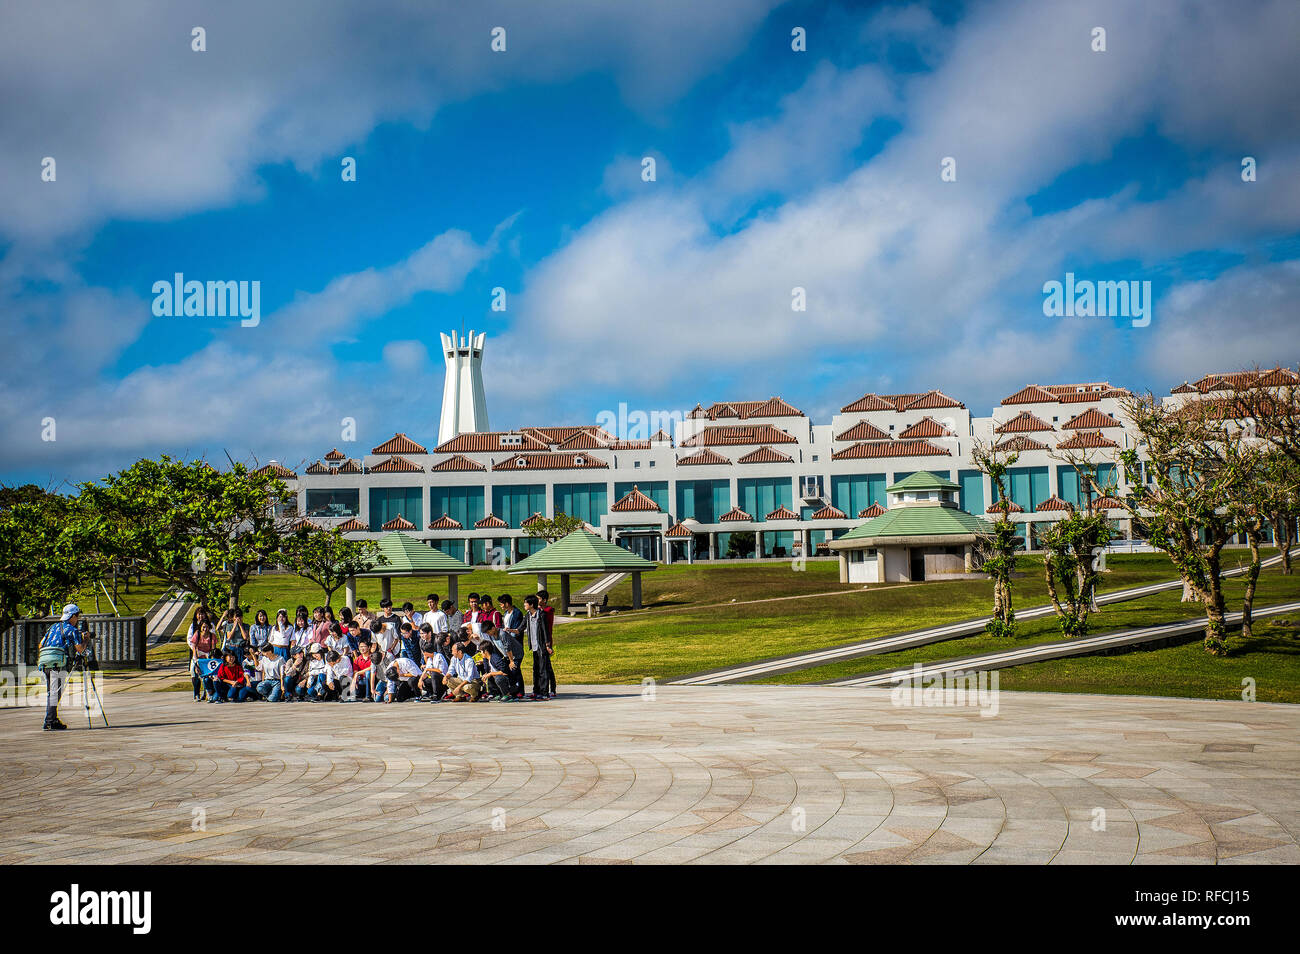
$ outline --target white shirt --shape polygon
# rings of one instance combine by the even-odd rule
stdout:
[[[271,629],[270,642],[272,646],[286,647],[292,644],[294,630],[291,625],[282,628],[277,625]]]
[[[435,670],[441,673],[446,674],[448,670],[448,660],[439,652],[432,654],[432,657],[426,656],[424,662],[423,671],[427,673]]]
[[[339,680],[352,677],[353,671],[353,667],[350,657],[343,655],[331,666],[335,680]]]
[[[455,676],[468,681],[472,681],[478,679],[478,672],[473,660],[470,656],[463,654],[459,659],[453,658],[449,664],[448,675]]]
[[[425,615],[424,621],[430,623],[435,633],[446,633],[450,631],[450,625],[447,614],[440,610]]]
[[[264,656],[259,659],[257,665],[257,670],[263,680],[278,680],[284,668],[285,660],[278,656],[273,655],[269,657]]]
[[[392,661],[391,665],[397,669],[399,678],[406,678],[421,675],[421,670],[413,661],[406,657],[397,657]]]
[[[313,630],[310,624],[305,628],[294,628],[291,637],[291,645],[305,649],[310,645],[313,640]]]

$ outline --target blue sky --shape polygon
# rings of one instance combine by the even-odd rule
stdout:
[[[341,419],[357,420],[356,454],[399,431],[434,442],[442,382],[437,333],[462,327],[488,331],[485,371],[492,426],[590,422],[606,409],[687,409],[697,402],[782,396],[822,421],[864,392],[944,389],[980,414],[1023,384],[1096,379],[1157,392],[1210,371],[1296,360],[1300,250],[1298,5],[1292,2],[817,4],[769,0],[641,5],[605,2],[441,4],[140,4],[109,17],[98,2],[8,5],[0,41],[0,343],[17,372],[0,380],[0,481],[78,481],[157,453],[300,462],[340,445]],[[1151,280],[1153,321],[1045,318],[1042,285],[1069,272],[1097,280]],[[195,280],[260,280],[262,322],[153,316],[151,285],[178,271]],[[357,182],[340,180],[341,157],[356,157]],[[1241,181],[1242,157],[1257,159],[1258,181]],[[506,52],[490,50],[492,27],[506,27]],[[492,288],[507,289],[507,311],[490,311]],[[641,181],[642,157],[656,158],[657,182]],[[791,312],[793,287],[806,288],[808,311]],[[942,158],[956,158],[957,181],[940,181]],[[57,180],[40,181],[43,157],[56,158]],[[192,27],[205,27],[207,51],[191,50]],[[807,51],[790,49],[794,27],[807,31]],[[1106,51],[1092,50],[1094,27],[1106,28]]]

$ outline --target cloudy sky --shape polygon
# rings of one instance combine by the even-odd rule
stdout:
[[[337,446],[358,454],[398,431],[435,442],[443,375],[439,331],[486,330],[485,384],[493,427],[590,422],[604,409],[674,410],[722,399],[786,398],[820,421],[864,392],[944,389],[980,414],[1023,384],[1094,380],[1159,391],[1211,371],[1300,360],[1300,40],[1300,5],[1293,0],[1222,2],[779,3],[774,0],[362,2],[134,2],[17,0],[0,11],[0,344],[8,370],[0,379],[0,482],[83,480],[157,453],[301,462]],[[1045,317],[1042,286],[1069,273],[1094,281],[1151,281],[1153,319]],[[262,319],[154,316],[152,286],[180,271],[189,280],[260,281]],[[356,444],[341,442],[342,419],[356,419]],[[791,310],[793,288],[806,290],[806,311]],[[1255,182],[1242,181],[1242,158],[1255,159]],[[340,175],[344,156],[356,160],[356,182]],[[955,159],[955,182],[940,177],[944,158]],[[491,49],[495,27],[505,28],[505,51]],[[194,27],[205,30],[206,50],[192,50]],[[642,179],[644,158],[655,159],[656,181]],[[791,49],[794,29],[806,32],[806,51]],[[491,310],[496,287],[505,289],[506,310]],[[45,158],[55,159],[55,181],[41,178]]]

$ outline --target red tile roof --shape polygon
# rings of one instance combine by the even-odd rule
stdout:
[[[640,491],[638,487],[634,485],[633,489],[626,494],[610,507],[611,512],[659,512],[660,508],[654,500]]]
[[[1104,495],[1097,498],[1092,502],[1095,509],[1102,510],[1115,510],[1124,509],[1123,503],[1118,499],[1112,496]]]
[[[707,426],[700,432],[681,442],[681,447],[701,447],[730,445],[790,443],[797,443],[797,439],[772,425],[761,424],[748,426],[742,425],[725,425]]]
[[[1000,402],[1004,405],[1026,403],[1071,403],[1115,397],[1129,394],[1128,389],[1113,387],[1107,382],[1092,382],[1081,384],[1055,385],[1042,386],[1031,384]]]
[[[335,529],[345,533],[352,532],[367,532],[369,529],[367,525],[361,522],[355,515],[343,523],[338,525]]]
[[[950,456],[950,451],[935,445],[925,440],[909,440],[907,441],[880,441],[856,443],[832,455],[832,460],[861,459],[899,457]]]
[[[710,449],[706,448],[694,454],[679,458],[677,462],[678,465],[717,465],[732,464],[729,459]]]
[[[1036,512],[1061,511],[1068,511],[1071,509],[1070,505],[1056,495],[1053,495],[1040,503],[1036,508]]]
[[[649,438],[652,443],[667,443],[671,444],[672,440],[671,436],[667,434],[663,428],[662,428]]]
[[[317,528],[318,525],[304,517],[289,526],[289,530],[294,532],[302,530],[312,530]]]
[[[572,452],[553,452],[549,453],[532,453],[516,454],[493,465],[493,471],[518,470],[600,469],[608,469],[608,463],[588,453]]]
[[[898,410],[893,403],[874,393],[867,393],[856,401],[841,408],[841,413],[859,413],[877,411],[893,411]]]
[[[1068,439],[1057,444],[1057,449],[1117,448],[1119,445],[1114,441],[1104,436],[1099,431],[1080,431]]]
[[[254,474],[271,474],[277,477],[292,479],[298,476],[295,472],[276,462],[271,462],[253,471]]]
[[[964,404],[952,398],[938,390],[931,390],[922,394],[892,395],[885,395],[886,400],[892,400],[899,411],[947,408],[964,408]]]
[[[986,513],[1002,513],[1006,505],[1005,503],[1000,503],[994,502],[986,509]],[[1010,512],[1015,513],[1023,512],[1023,507],[1011,500],[1009,503]]]
[[[752,516],[738,507],[733,506],[730,510],[723,514],[718,519],[719,522],[745,521],[752,521]]]
[[[1053,431],[1053,426],[1027,411],[1023,411],[1017,415],[1001,425],[995,428],[995,433],[1017,433]]]
[[[340,461],[346,459],[346,455],[341,452],[336,448],[333,448],[330,452],[325,455],[324,459],[328,461]]]
[[[765,520],[796,520],[799,518],[798,514],[789,508],[782,505],[775,510],[767,514]]]
[[[429,467],[429,472],[486,471],[486,466],[461,454],[454,454]]]
[[[306,468],[305,473],[308,475],[327,475],[332,473],[332,469],[325,466],[322,462],[318,460]]]
[[[600,439],[589,431],[580,431],[561,441],[556,445],[558,450],[589,450],[608,447],[610,442]]]
[[[487,432],[462,434],[435,447],[435,453],[482,453],[506,451],[512,452],[527,451],[544,451],[549,449],[550,444],[531,434],[520,431],[514,432]],[[519,441],[512,443],[502,443],[502,439],[508,435],[516,436]]]
[[[460,522],[450,517],[444,513],[443,516],[429,523],[428,530],[462,530],[463,526]]]
[[[827,519],[846,519],[847,515],[844,512],[833,506],[827,505],[811,514],[810,519],[818,520]]]
[[[885,513],[886,509],[878,503],[873,503],[872,505],[864,509],[858,513],[858,518],[869,519],[879,516]]]
[[[738,458],[736,463],[740,464],[769,463],[785,463],[792,462],[793,458],[779,452],[768,446],[762,446]]]
[[[362,474],[362,468],[359,462],[353,459],[347,459],[334,472],[338,474]]]
[[[1030,384],[1005,399],[1000,403],[1007,405],[1025,403],[1041,403],[1054,402],[1058,399],[1055,394],[1037,385]]]
[[[543,522],[545,519],[541,512],[534,512],[531,516],[521,521],[521,528],[527,528]]]
[[[891,439],[889,434],[867,421],[862,421],[835,437],[834,441],[856,441],[887,440]]]
[[[427,454],[426,448],[410,439],[405,433],[398,432],[394,437],[371,450],[371,454],[378,455],[413,454]]]
[[[382,530],[387,531],[395,531],[416,530],[416,526],[400,514],[382,525]]]
[[[676,538],[689,538],[694,536],[694,533],[682,523],[678,522],[665,532],[665,537]]]
[[[903,430],[898,435],[899,439],[956,437],[955,433],[943,424],[931,417],[927,416],[921,420]]]
[[[1006,439],[997,444],[995,449],[999,451],[1014,452],[1049,450],[1048,445],[1026,436],[1022,435]]]
[[[1186,381],[1184,381],[1181,385],[1171,389],[1171,394],[1192,393],[1199,393],[1198,389]]]
[[[1265,371],[1252,370],[1235,372],[1208,374],[1192,384],[1201,393],[1222,390],[1237,390],[1258,387],[1275,387],[1295,384],[1299,380],[1295,372],[1280,366],[1274,369]]]
[[[1061,425],[1061,429],[1093,429],[1117,427],[1122,426],[1120,421],[1096,408],[1088,408]]]
[[[707,409],[700,409],[697,404],[698,414],[693,411],[691,416],[704,417],[714,420],[721,418],[730,418],[747,419],[757,417],[804,417],[803,413],[777,396],[763,401],[716,402]]]
[[[423,467],[397,455],[395,455],[383,461],[370,467],[370,473],[415,472],[423,472]]]
[[[493,512],[489,514],[475,523],[475,529],[499,529],[508,527],[507,522],[496,516]]]

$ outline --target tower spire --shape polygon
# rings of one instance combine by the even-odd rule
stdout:
[[[446,368],[442,407],[439,428],[439,445],[461,434],[486,431],[489,427],[482,375],[482,361],[485,333],[476,334],[471,328],[467,337],[454,332],[440,335]]]

